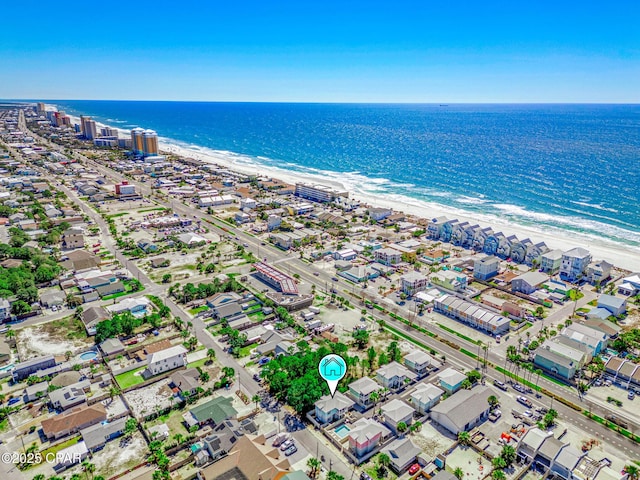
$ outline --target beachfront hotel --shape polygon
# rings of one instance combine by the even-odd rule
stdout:
[[[322,185],[301,183],[296,183],[295,190],[295,195],[302,198],[321,203],[327,203],[331,202],[337,198],[340,197],[348,198],[348,192],[344,191],[338,191]]]
[[[84,138],[88,140],[92,140],[97,138],[97,129],[95,121],[92,120],[91,117],[85,116],[80,116],[81,124],[81,131]]]

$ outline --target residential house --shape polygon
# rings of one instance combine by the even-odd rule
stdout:
[[[541,350],[546,350],[563,357],[572,361],[578,370],[590,362],[592,358],[592,353],[588,347],[568,337],[557,336],[557,337],[546,341],[538,348]]]
[[[581,247],[577,247],[563,253],[561,266],[559,271],[561,279],[571,282],[575,282],[581,279],[585,275],[588,265],[591,263],[592,257],[589,251]]]
[[[438,403],[445,392],[440,388],[430,383],[420,383],[410,395],[411,402],[418,413],[426,414]]]
[[[118,354],[123,353],[125,349],[124,346],[120,340],[116,338],[110,338],[101,343],[99,347],[102,352],[105,356],[109,356]]]
[[[370,378],[368,377],[363,377],[349,384],[349,394],[356,402],[360,406],[366,408],[370,407],[373,403],[371,399],[371,393],[377,392],[381,389],[380,385]]]
[[[199,378],[200,374],[196,368],[187,368],[187,369],[174,372],[170,377],[169,383],[183,395],[187,393],[190,395],[194,395],[199,387]]]
[[[385,424],[390,427],[394,433],[398,433],[398,424],[403,423],[408,427],[413,421],[414,408],[397,398],[395,398],[382,406],[381,409]]]
[[[516,448],[517,455],[527,463],[534,461],[538,454],[540,448],[547,439],[553,437],[553,433],[541,430],[537,427],[532,427],[521,438]]]
[[[556,474],[564,480],[572,480],[573,478],[572,473],[580,461],[587,453],[579,450],[575,447],[567,444],[560,451],[554,461],[550,469],[552,473]]]
[[[618,293],[619,293],[625,296],[634,296],[640,292],[640,274],[635,274],[630,276],[623,279],[621,284],[618,288]]]
[[[42,421],[42,427],[44,436],[50,440],[55,440],[106,420],[106,411],[104,406],[100,403],[76,407],[70,410]]]
[[[101,298],[119,293],[125,292],[125,285],[119,279],[117,281],[96,287],[95,289],[98,294]]]
[[[442,401],[437,405],[432,408],[430,413],[431,419],[455,435],[463,431],[468,431],[486,420],[488,416],[490,408],[487,398],[494,394],[490,387],[483,386],[479,386],[469,390],[462,390]]]
[[[395,361],[393,361],[381,367],[376,371],[376,380],[384,387],[390,390],[400,390],[410,383],[416,380],[418,376],[402,365]]]
[[[143,238],[137,242],[137,246],[142,250],[147,253],[157,252],[158,248],[158,247],[151,239],[147,238]]]
[[[404,365],[415,374],[417,378],[421,378],[427,375],[430,369],[434,368],[434,360],[429,354],[419,349],[415,349],[404,357]]]
[[[40,370],[41,370],[53,367],[57,364],[54,355],[48,355],[46,356],[39,357],[16,364],[12,372],[13,378],[15,382],[21,381]]]
[[[443,263],[445,259],[450,258],[450,253],[440,249],[434,250],[428,250],[423,253],[421,258],[428,264],[432,265],[435,264]]]
[[[183,417],[188,426],[199,425],[212,424],[213,426],[218,425],[225,421],[236,417],[238,413],[232,406],[233,399],[227,397],[217,397],[193,408],[184,414]]]
[[[59,306],[64,304],[66,300],[66,296],[64,292],[60,290],[51,290],[46,292],[45,292],[40,295],[40,302],[43,307],[50,308],[54,306]]]
[[[63,250],[80,248],[84,248],[85,244],[84,235],[83,229],[76,227],[71,227],[64,231],[61,237],[62,248]]]
[[[424,290],[428,287],[429,283],[429,279],[425,276],[418,272],[414,271],[411,271],[401,277],[401,288],[404,293],[409,296],[412,296],[418,292]]]
[[[379,222],[385,219],[393,213],[391,209],[385,208],[368,208],[367,212],[372,220]]]
[[[333,258],[336,260],[349,261],[353,260],[358,257],[357,256],[357,252],[354,250],[350,248],[344,248],[333,253]]]
[[[540,270],[545,273],[552,275],[556,274],[559,271],[562,264],[563,251],[558,249],[552,250],[542,254],[540,258]]]
[[[143,296],[133,298],[126,298],[115,304],[107,306],[107,310],[113,314],[118,314],[122,313],[127,310],[134,314],[141,314],[146,311],[150,304],[150,300]]]
[[[604,283],[610,276],[613,265],[604,260],[600,260],[589,264],[587,268],[586,274],[587,280],[590,284],[595,285],[600,285]]]
[[[627,299],[605,294],[601,294],[598,300],[597,306],[600,308],[603,308],[607,310],[614,316],[618,316],[624,314],[626,311],[627,303]]]
[[[227,455],[210,465],[200,470],[197,474],[198,480],[235,479],[282,480],[288,474],[292,472],[288,459],[276,448],[269,445],[264,435],[244,435],[238,439],[230,449]]]
[[[100,306],[96,306],[94,307],[90,307],[83,311],[82,316],[82,320],[88,335],[92,336],[96,334],[96,327],[99,322],[112,318],[110,314],[104,307]]]
[[[181,367],[186,365],[186,358],[187,350],[181,345],[177,345],[157,352],[155,352],[148,356],[147,363],[147,370],[151,376],[154,376],[173,369]]]
[[[49,393],[49,400],[54,409],[66,410],[80,404],[85,403],[87,399],[86,392],[90,390],[90,384],[89,380],[84,380],[74,384],[57,389]]]
[[[11,315],[11,304],[8,299],[4,298],[0,298],[0,323],[4,323]]]
[[[485,281],[497,275],[499,271],[500,259],[494,256],[488,256],[474,261],[474,278]]]
[[[604,309],[596,308],[587,313],[587,320],[580,322],[584,325],[604,333],[610,338],[616,338],[622,329],[622,328],[614,323],[607,320],[607,318],[610,314],[609,310]],[[604,318],[600,317],[592,316],[589,315],[595,310],[603,310],[605,314]]]
[[[461,387],[464,380],[467,379],[467,376],[460,372],[452,368],[448,368],[438,374],[438,377],[440,385],[448,394],[452,394],[458,391]]]
[[[349,397],[337,391],[334,396],[326,395],[320,398],[315,404],[315,419],[321,424],[332,423],[344,417],[345,414],[354,406],[354,402]]]
[[[544,242],[539,242],[541,243],[527,245],[524,263],[531,266],[535,264],[535,265],[539,265],[543,254],[550,250]]]
[[[101,263],[100,257],[85,250],[78,249],[70,252],[61,258],[65,259],[61,263],[62,266],[68,270],[73,271],[81,271],[99,267]]]
[[[543,273],[535,271],[530,271],[518,276],[512,280],[511,285],[512,291],[522,293],[529,295],[537,290],[548,280],[548,276]]]
[[[374,420],[366,417],[362,417],[351,425],[348,435],[349,446],[353,454],[359,458],[363,457],[373,451],[393,433],[388,428]]]
[[[380,453],[384,453],[389,456],[390,463],[389,465],[394,472],[398,474],[402,474],[406,470],[414,463],[418,455],[422,454],[422,450],[415,445],[410,438],[400,438],[395,440],[387,446],[382,449]]]
[[[597,355],[607,347],[608,343],[608,337],[605,333],[582,324],[576,323],[568,326],[561,332],[562,336],[568,337],[590,348],[593,356]]]
[[[213,428],[213,433],[205,438],[203,442],[206,450],[209,454],[210,458],[214,461],[227,455],[238,440],[241,437],[247,434],[257,434],[257,427],[253,421],[246,419],[241,422],[233,419],[224,421]]]
[[[240,305],[242,298],[240,295],[234,292],[221,292],[211,296],[206,299],[206,305],[210,308],[213,317],[218,319],[229,318],[233,318],[242,313],[242,309]]]
[[[374,255],[375,261],[387,266],[392,266],[402,262],[402,252],[392,248],[386,247],[374,251]]]
[[[123,417],[107,423],[102,422],[80,430],[80,433],[87,448],[90,452],[94,452],[102,448],[107,442],[120,436],[124,433],[127,417]]]
[[[534,364],[535,365],[552,374],[567,380],[571,379],[574,377],[578,367],[577,363],[571,359],[554,352],[550,349],[542,348],[538,348],[535,353]]]
[[[450,270],[442,270],[434,273],[429,277],[432,284],[450,291],[459,292],[466,290],[468,283],[467,276],[461,273]]]
[[[46,397],[48,390],[49,384],[46,380],[26,387],[23,392],[24,400],[25,403],[34,401],[42,397]]]

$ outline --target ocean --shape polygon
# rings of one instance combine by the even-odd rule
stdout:
[[[459,213],[490,225],[493,218],[547,232],[559,231],[565,236],[602,241],[640,251],[640,105],[533,105],[313,104],[102,101],[51,101],[47,102],[72,115],[88,114],[98,121],[124,130],[138,126],[155,130],[164,141],[192,149],[222,151],[235,162],[256,168],[275,168],[341,183],[350,191],[405,202],[424,202],[450,209],[452,218]]]

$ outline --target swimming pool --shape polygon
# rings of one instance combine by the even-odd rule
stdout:
[[[350,431],[349,426],[348,428],[345,424],[341,425],[335,429],[334,430],[335,434],[342,439],[343,438],[347,436]]]
[[[84,361],[87,361],[95,359],[97,357],[97,353],[93,351],[87,351],[89,352],[85,352],[80,355],[80,359]]]

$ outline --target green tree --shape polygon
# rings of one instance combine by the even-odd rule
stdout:
[[[362,349],[368,344],[369,340],[369,332],[364,329],[358,329],[352,334],[354,342],[358,349]]]
[[[515,461],[516,457],[516,452],[513,446],[509,445],[504,445],[500,454],[500,457],[504,459],[506,463],[507,467],[508,467]]]
[[[307,465],[310,469],[310,477],[314,480],[317,476],[321,466],[321,462],[316,458],[312,457],[307,461]]]
[[[375,348],[372,346],[367,350],[367,358],[370,370],[373,370],[376,357],[376,352]]]
[[[390,456],[385,453],[379,453],[377,457],[377,467],[379,475],[380,476],[385,476],[386,474],[387,468],[389,467],[390,463]]]
[[[406,423],[401,421],[402,422],[398,422],[397,426],[396,426],[398,433],[403,434],[407,431],[408,427]]]
[[[172,279],[172,275],[169,273],[167,273],[162,276],[162,283],[165,284],[170,283]]]
[[[344,480],[344,477],[336,472],[335,471],[331,471],[327,473],[326,480]]]
[[[470,436],[469,432],[465,431],[462,431],[458,433],[458,442],[462,445],[469,445],[470,441]]]
[[[456,467],[453,472],[453,474],[458,480],[462,480],[463,476],[464,478],[464,473],[462,469],[460,467]]]
[[[134,418],[130,418],[126,421],[125,425],[124,434],[126,438],[130,438],[135,431],[137,430],[138,426],[137,422]]]
[[[493,408],[499,405],[499,401],[496,395],[490,395],[487,400],[490,406],[491,407]]]
[[[494,469],[491,474],[493,480],[506,480],[506,476],[502,469]]]
[[[631,480],[638,480],[639,476],[639,470],[637,466],[633,465],[626,465],[623,470],[628,475],[628,479]]]

